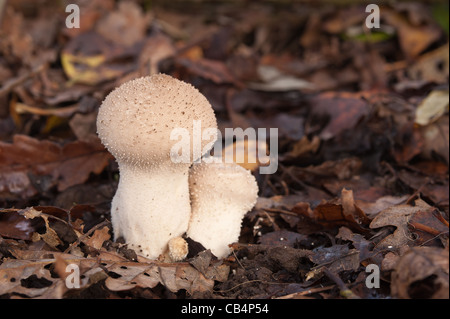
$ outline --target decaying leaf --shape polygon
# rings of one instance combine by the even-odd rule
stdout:
[[[416,80],[429,81],[437,83],[444,83],[448,80],[449,72],[449,45],[448,43],[443,46],[439,48],[424,54],[419,57],[416,63],[406,70],[407,74],[413,79]]]
[[[109,228],[107,227],[103,227],[95,230],[92,236],[88,239],[84,241],[86,245],[87,244],[95,249],[100,249],[105,241],[110,239]]]
[[[310,259],[318,266],[313,267],[311,271],[308,272],[305,279],[310,280],[315,277],[322,274],[323,268],[324,266],[330,271],[334,273],[338,273],[342,271],[349,270],[355,271],[360,265],[359,251],[355,249],[351,249],[346,245],[335,245],[329,248],[325,247],[322,247],[315,249],[315,253],[311,255]]]
[[[0,209],[0,235],[9,238],[19,239],[26,240],[31,240],[33,234],[37,229],[37,225],[33,225],[26,217],[21,215],[17,209]]]
[[[428,95],[421,104],[417,107],[415,117],[415,123],[422,125],[427,125],[430,123],[435,121],[447,111],[448,113],[449,103],[449,91],[435,90]]]
[[[56,280],[52,278],[50,271],[43,267],[54,262],[50,259],[43,259],[38,261],[26,260],[10,260],[1,264],[0,267],[0,295],[11,295],[15,294],[30,297],[39,297],[50,290],[54,290],[53,284]],[[60,298],[62,296],[55,290],[52,297]]]
[[[223,280],[223,275],[218,277],[214,275],[208,278],[188,263],[167,264],[159,263],[116,263],[107,268],[110,276],[105,283],[109,290],[118,291],[129,290],[135,287],[152,288],[161,283],[172,292],[176,292],[181,289],[185,289],[188,293],[193,294],[194,292],[211,291],[214,284],[214,280]],[[221,265],[217,266],[211,265],[215,269],[220,269],[219,273],[225,272],[227,276],[229,270],[229,266]]]
[[[46,229],[45,233],[41,234],[35,232],[32,237],[32,241],[36,242],[37,241],[41,240],[41,239],[51,247],[54,248],[62,243],[61,239],[58,236],[55,230],[52,229],[49,225],[48,217],[44,215],[40,216],[44,219],[45,223]]]
[[[345,226],[360,232],[367,232],[368,229],[366,228],[369,224],[370,220],[360,208],[355,203],[353,197],[353,192],[345,189],[342,189],[341,198],[321,203],[313,210],[305,210],[303,206],[295,206],[292,210],[297,213],[310,219],[326,227],[335,227],[338,225]]]
[[[449,250],[435,247],[413,247],[400,258],[397,263],[395,269],[392,274],[391,288],[393,297],[405,299],[449,299]]]
[[[395,226],[396,230],[391,234],[382,239],[377,245],[377,249],[398,249],[405,245],[413,244],[415,239],[412,235],[408,227],[409,222],[413,215],[421,211],[426,211],[432,209],[429,205],[421,199],[417,199],[413,205],[404,204],[392,206],[382,211],[374,218],[370,224],[370,228],[374,229],[390,225]]]
[[[324,116],[328,118],[328,123],[322,130],[319,136],[321,139],[328,140],[333,138],[346,130],[352,129],[357,123],[357,122],[370,113],[370,106],[363,98],[364,94],[336,93],[324,93],[317,96],[312,102],[313,106],[313,113],[317,116]]]
[[[106,81],[111,80],[133,70],[137,66],[132,62],[125,62],[127,57],[131,57],[136,53],[131,49],[125,48],[107,40],[95,32],[88,32],[79,35],[70,41],[61,53],[61,62],[65,72],[69,79],[74,83],[81,83],[90,85],[94,85]]]
[[[37,193],[36,187],[32,183],[28,174],[34,174],[38,176],[50,176],[51,182],[48,188],[55,184],[60,192],[71,186],[85,182],[88,178],[90,173],[94,173],[99,174],[104,168],[112,157],[104,148],[97,139],[89,143],[80,141],[71,142],[63,146],[49,141],[42,140],[42,141],[23,135],[15,135],[12,144],[0,142],[0,190],[5,196],[14,197],[30,197]]]
[[[416,57],[441,36],[441,29],[434,25],[429,24],[425,25],[415,25],[402,16],[400,13],[385,7],[383,11],[383,15],[387,22],[396,28],[399,35],[400,42],[403,52],[409,57]]]
[[[314,88],[313,84],[305,80],[295,77],[291,75],[284,74],[276,68],[268,65],[263,65],[258,68],[259,75],[263,81],[261,84],[256,82],[248,84],[250,88],[263,91],[272,91],[277,92],[307,89],[310,90]]]

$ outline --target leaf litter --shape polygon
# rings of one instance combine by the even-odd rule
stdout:
[[[413,2],[381,5],[382,27],[377,34],[363,27],[365,7],[359,3],[339,6],[324,2],[314,6],[301,2],[290,4],[259,3],[202,5],[180,8],[177,4],[148,6],[145,1],[107,1],[82,2],[81,29],[69,29],[62,26],[66,14],[62,5],[55,2],[46,6],[11,1],[1,8],[0,83],[0,298],[277,298],[284,299],[385,298],[448,298],[448,69],[448,18],[436,14],[444,8],[438,3]],[[168,73],[195,85],[208,98],[217,114],[219,127],[277,127],[279,131],[279,167],[275,175],[259,175],[256,154],[245,153],[243,165],[255,174],[260,188],[258,203],[243,221],[241,235],[230,256],[220,261],[197,243],[189,241],[190,253],[186,260],[178,263],[143,258],[119,239],[114,242],[109,209],[118,181],[118,166],[96,138],[95,119],[101,100],[116,86],[130,79],[159,72]],[[365,283],[369,264],[380,268],[380,288],[370,290]],[[243,149],[271,147],[267,142],[246,140]],[[72,272],[74,264],[79,271],[79,288],[72,288]],[[225,151],[238,149],[240,141]]]

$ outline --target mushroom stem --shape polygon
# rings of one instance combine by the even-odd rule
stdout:
[[[154,259],[167,250],[167,245],[170,239],[183,235],[187,230],[190,213],[188,174],[188,165],[176,164],[164,165],[164,169],[157,166],[137,166],[119,162],[120,178],[118,188],[112,202],[111,216],[115,239],[122,236],[130,247],[149,258]]]
[[[231,251],[229,245],[238,240],[240,234],[242,221],[245,214],[252,209],[256,202],[258,195],[258,187],[254,176],[247,170],[236,164],[212,163],[202,163],[200,164],[194,164],[190,170],[189,182],[190,186],[192,214],[187,233],[187,236],[200,243],[206,248],[211,250],[214,255],[219,258],[223,258],[230,254]]]
[[[125,83],[115,89],[104,99],[98,113],[97,122],[97,132],[102,142],[119,163],[120,181],[112,206],[112,222],[116,239],[122,235],[126,242],[140,254],[155,259],[166,252],[169,240],[182,235],[186,231],[191,209],[189,198],[189,166],[201,156],[196,150],[207,152],[206,148],[212,141],[202,139],[195,149],[189,138],[197,133],[197,123],[201,123],[200,128],[212,130],[217,129],[217,122],[212,108],[207,99],[191,85],[167,75],[156,74],[151,76],[139,78]],[[174,144],[172,137],[174,131],[183,131],[182,140],[181,155],[186,162],[175,163],[172,157]],[[213,141],[217,138],[210,135]]]

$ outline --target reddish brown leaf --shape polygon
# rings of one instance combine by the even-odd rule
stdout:
[[[24,135],[15,135],[12,144],[0,142],[0,191],[6,197],[29,197],[39,192],[31,183],[28,174],[33,174],[41,176],[50,176],[52,185],[57,185],[59,191],[64,190],[71,186],[83,183],[88,179],[90,173],[99,174],[104,168],[112,157],[104,148],[98,140],[89,143],[85,142],[77,141],[61,146],[55,143],[45,140],[41,141]]]
[[[19,214],[19,211],[14,209],[0,209],[0,236],[9,238],[26,240],[30,240],[34,231],[35,232],[37,228],[33,226],[32,223],[23,216]]]
[[[344,131],[353,128],[361,118],[369,114],[370,110],[368,103],[362,98],[364,94],[336,93],[323,93],[312,101],[314,115],[329,117],[329,122],[323,129],[320,135],[321,138],[326,140],[334,137]]]
[[[435,247],[414,247],[404,254],[397,263],[394,271],[392,274],[391,288],[393,297],[396,298],[409,299],[414,298],[449,299],[449,250]]]
[[[194,60],[182,57],[183,58],[177,58],[176,61],[179,65],[184,67],[191,73],[195,75],[199,76],[212,81],[217,84],[228,83],[232,83],[238,86],[243,86],[235,78],[231,73],[223,62],[212,60],[202,58]]]
[[[354,229],[360,232],[366,232],[369,230],[365,227],[369,225],[370,219],[365,214],[354,202],[352,190],[350,191],[343,189],[341,198],[325,202],[320,204],[313,210],[305,210],[304,206],[300,207],[295,206],[292,210],[300,215],[304,216],[327,228],[336,228],[340,226],[345,226],[351,229]]]

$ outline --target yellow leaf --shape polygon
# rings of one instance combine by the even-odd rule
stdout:
[[[76,56],[66,52],[63,52],[61,56],[61,62],[64,70],[69,79],[74,82],[93,85],[112,78],[122,73],[122,71],[115,71],[102,66],[106,60],[104,55],[86,56]]]
[[[435,121],[441,117],[449,108],[449,90],[435,90],[430,93],[422,102],[416,109],[415,119],[415,123],[425,126]]]

